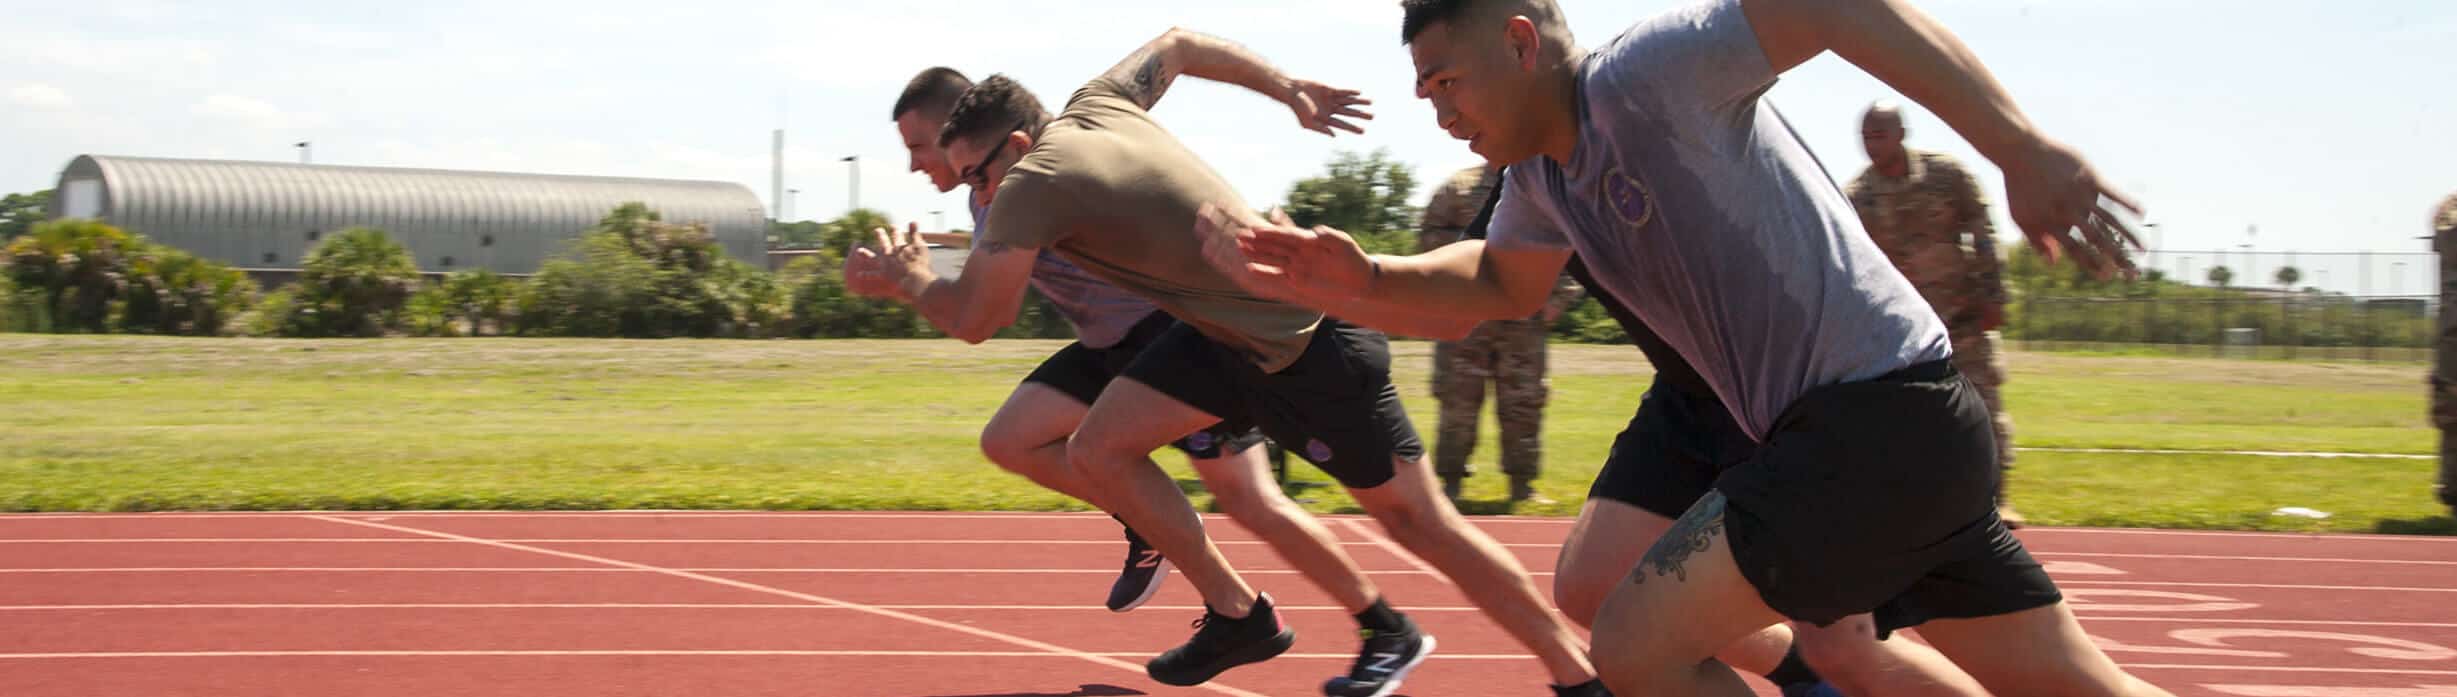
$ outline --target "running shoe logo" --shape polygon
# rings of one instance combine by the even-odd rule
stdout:
[[[1389,673],[1394,672],[1395,668],[1392,664],[1396,662],[1401,658],[1401,654],[1393,653],[1373,653],[1374,662],[1365,667],[1367,671],[1378,673]]]
[[[1146,549],[1139,551],[1140,559],[1135,565],[1138,568],[1155,568],[1163,561],[1163,554],[1156,550]]]

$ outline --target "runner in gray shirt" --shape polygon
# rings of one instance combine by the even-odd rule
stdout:
[[[1928,642],[1995,694],[2165,694],[2122,671],[2084,635],[2050,579],[1994,516],[1995,450],[1984,404],[1952,367],[1944,326],[1870,240],[1834,181],[1762,95],[1782,72],[1830,49],[1932,109],[2004,169],[2013,217],[2044,253],[2067,252],[2094,272],[2131,271],[2123,250],[2133,235],[2099,205],[2102,196],[2136,208],[2106,188],[2074,150],[2040,136],[1973,56],[1942,26],[1898,0],[1709,0],[1641,22],[1593,54],[1577,48],[1553,0],[1404,0],[1403,34],[1441,126],[1491,161],[1514,163],[1486,243],[1466,242],[1412,257],[1366,256],[1344,232],[1273,225],[1239,209],[1208,209],[1200,226],[1214,236],[1212,259],[1256,288],[1371,326],[1429,312],[1497,319],[1533,312],[1574,250],[1597,279],[1704,376],[1723,406],[1756,444],[1653,547],[1596,616],[1594,656],[1616,694],[1750,694],[1732,671],[1710,657],[1736,640],[1786,620],[1817,628],[1872,613],[1877,635],[1918,624]]]

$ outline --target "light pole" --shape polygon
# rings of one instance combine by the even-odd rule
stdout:
[[[935,226],[935,230],[939,232],[946,232],[948,231],[944,223],[943,210],[934,210],[929,212],[934,216]]]
[[[2152,239],[2150,243],[2148,268],[2155,269],[2160,267],[2158,256],[2163,244],[2163,231],[2160,222],[2147,222],[2143,225],[2150,230]]]
[[[2390,296],[2403,295],[2402,278],[2403,269],[2407,266],[2406,262],[2399,261],[2391,263],[2391,287]]]
[[[309,141],[300,141],[293,146],[300,151],[300,164],[312,164],[312,143]]]
[[[798,209],[798,199],[799,189],[787,189],[787,200],[784,214],[780,216],[779,223],[788,222],[796,209]]]
[[[842,158],[843,162],[847,163],[850,174],[850,189],[849,194],[850,210],[858,210],[860,206],[860,189],[859,158],[858,154]]]

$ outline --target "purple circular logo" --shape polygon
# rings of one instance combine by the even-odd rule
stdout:
[[[1307,445],[1306,453],[1310,459],[1317,463],[1329,462],[1334,454],[1328,445],[1318,439],[1310,439]]]
[[[1196,432],[1187,437],[1187,444],[1189,449],[1199,451],[1210,449],[1213,445],[1213,436],[1207,432]]]
[[[1654,206],[1651,194],[1641,182],[1616,170],[1607,176],[1605,187],[1607,197],[1616,213],[1627,223],[1633,227],[1645,225],[1651,218]]]

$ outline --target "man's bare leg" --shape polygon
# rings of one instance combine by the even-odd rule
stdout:
[[[1556,685],[1571,686],[1591,682],[1596,676],[1579,639],[1564,619],[1547,606],[1526,570],[1499,543],[1467,522],[1441,494],[1429,466],[1421,459],[1394,459],[1395,476],[1389,481],[1369,489],[1350,489],[1352,495],[1395,541],[1442,572],[1492,619],[1537,654]]]
[[[1362,613],[1381,597],[1380,591],[1350,556],[1343,552],[1337,537],[1316,518],[1302,509],[1279,490],[1270,472],[1263,447],[1254,447],[1218,458],[1193,460],[1192,465],[1218,503],[1221,511],[1269,544],[1280,556],[1352,614]]]
[[[1626,581],[1646,550],[1672,526],[1673,520],[1628,503],[1610,499],[1590,498],[1564,544],[1554,578],[1555,599],[1565,616],[1582,627],[1592,627],[1595,616],[1616,585]],[[1759,676],[1776,671],[1795,640],[1791,628],[1777,623],[1717,653],[1717,658],[1736,668]]]
[[[1796,644],[1801,658],[1822,679],[1852,697],[1984,697],[1986,691],[1938,652],[1907,640],[1877,641],[1872,618],[1862,614],[1822,629],[1806,623],[1780,624],[1763,629],[1716,653],[1716,659],[1740,671],[1762,676],[1773,674]],[[1554,579],[1556,600],[1569,618],[1587,627],[1616,585],[1626,581],[1646,550],[1672,526],[1673,520],[1622,501],[1590,498],[1564,545]]]
[[[1157,681],[1178,686],[1201,684],[1227,669],[1280,655],[1293,645],[1294,635],[1280,623],[1276,610],[1241,579],[1205,533],[1200,518],[1173,480],[1148,457],[1150,452],[1175,439],[1217,422],[1216,418],[1129,377],[1112,379],[1067,445],[1069,460],[1099,491],[1099,500],[1175,564],[1206,600],[1207,612],[1192,640],[1147,662],[1147,673]]]
[[[1024,477],[1044,487],[1100,507],[1093,495],[1095,487],[1085,482],[1067,459],[1066,442],[1089,412],[1089,406],[1063,391],[1038,383],[1026,382],[1017,387],[984,427],[980,439],[980,445],[985,456],[1003,469]]]
[[[1639,565],[1608,598],[1596,618],[1594,649],[1597,669],[1616,695],[1748,697],[1753,693],[1732,669],[1712,656],[1734,642],[1785,619],[1766,604],[1738,568],[1723,532],[1725,499],[1721,492],[1710,491],[1651,546]]]
[[[1870,615],[1854,615],[1825,628],[1802,622],[1791,623],[1803,658],[1822,678],[1842,692],[1853,697],[1987,697],[1990,692],[1941,653],[1899,635],[1880,642],[1875,635],[1876,624]]]
[[[1240,578],[1204,532],[1199,516],[1174,481],[1149,456],[1150,452],[1177,438],[1215,423],[1219,420],[1127,377],[1114,379],[1089,411],[1066,447],[1070,462],[1095,489],[1101,502],[1177,565],[1213,611],[1234,618],[1244,617],[1256,599],[1256,592]]]
[[[2081,695],[2116,695],[2128,697],[2173,697],[2170,693],[2124,672],[2085,634],[2065,603],[1986,618],[1930,621],[1918,630],[1939,651],[1997,695],[2007,697]]]

